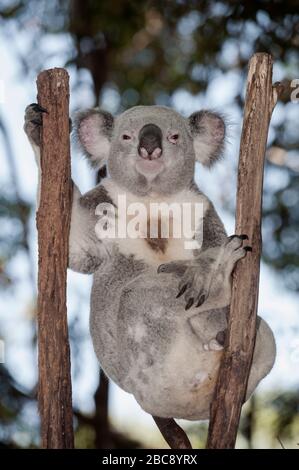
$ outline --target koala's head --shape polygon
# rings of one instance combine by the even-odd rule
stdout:
[[[78,114],[75,123],[76,133],[81,146],[89,158],[93,166],[100,167],[107,163],[109,176],[122,187],[136,194],[143,195],[152,193],[163,194],[171,194],[190,186],[193,180],[195,162],[196,160],[207,166],[211,166],[221,155],[225,136],[225,125],[223,119],[217,114],[205,110],[194,113],[187,119],[172,109],[160,106],[137,106],[126,111],[115,118],[109,113],[96,109],[87,110]]]

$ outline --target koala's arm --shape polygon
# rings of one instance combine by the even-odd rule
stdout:
[[[73,194],[71,219],[69,239],[69,258],[68,267],[73,270],[79,272],[89,274],[93,273],[107,257],[108,253],[102,241],[97,238],[95,231],[95,226],[98,220],[95,214],[95,202],[105,202],[106,197],[106,193],[105,189],[99,186],[85,195],[82,196],[77,186],[73,182]],[[40,201],[41,166],[40,157],[40,129],[42,122],[41,116],[42,110],[38,105],[33,104],[26,107],[24,129],[26,133],[33,150],[38,169],[37,209]],[[86,203],[92,199],[93,204]]]
[[[251,251],[251,247],[243,246],[243,241],[249,238],[245,235],[235,235],[228,237],[220,219],[212,204],[210,202],[204,217],[202,230],[198,230],[198,242],[203,241],[200,249],[194,250],[194,258],[189,261],[175,261],[162,265],[158,268],[158,272],[172,273],[176,273],[180,279],[178,286],[178,297],[184,296],[186,304],[186,311],[192,307],[196,307],[198,312],[218,308],[223,308],[229,305],[231,289],[231,274],[236,262],[240,259],[246,256],[247,251]],[[202,232],[203,239],[201,240],[199,233]]]
[[[202,229],[203,235],[202,240],[202,244],[201,248],[199,252],[195,252],[195,256],[198,256],[206,250],[212,248],[218,247],[222,245],[226,242],[227,238],[227,234],[223,224],[214,207],[210,201],[208,208],[204,216]]]
[[[95,227],[98,220],[93,210],[93,209],[86,208],[82,202],[84,198],[74,183],[73,186],[73,195],[71,221],[69,239],[69,256],[68,267],[75,271],[87,274],[92,274],[99,268],[103,261],[109,258],[109,253],[104,243],[96,237]]]

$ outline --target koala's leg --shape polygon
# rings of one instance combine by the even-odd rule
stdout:
[[[274,336],[272,331],[269,326],[262,318],[258,317],[257,329],[257,333],[254,352],[252,364],[249,377],[246,396],[246,400],[248,399],[255,389],[260,381],[270,372],[274,364],[276,355],[276,346]]]
[[[103,242],[96,237],[95,228],[97,221],[96,217],[92,210],[89,210],[82,206],[81,201],[81,194],[75,184],[73,186],[73,196],[71,222],[69,238],[69,260],[68,267],[72,270],[86,274],[92,274],[97,270],[103,261],[109,257],[109,252]]]
[[[276,348],[274,336],[272,331],[266,322],[261,317],[257,317],[257,332],[255,345],[252,363],[248,383],[246,395],[246,399],[247,401],[261,380],[270,372],[274,364],[276,355]],[[222,349],[224,343],[227,330],[222,330],[217,334],[215,339],[211,339],[204,344],[204,349],[209,350],[213,350]],[[191,319],[192,326],[197,328],[198,334],[201,334],[200,323],[200,314],[197,318]]]
[[[257,317],[257,332],[255,345],[252,364],[249,377],[246,395],[246,400],[249,398],[259,383],[271,370],[275,361],[276,351],[275,339],[270,328],[262,318]],[[193,316],[189,321],[192,329],[200,341],[203,345],[203,349],[207,351],[214,351],[221,350],[223,347],[227,330],[223,329],[226,327],[226,313],[224,310],[221,312],[215,311],[205,312]]]
[[[178,286],[179,290],[177,299],[184,295],[185,305],[185,309],[195,313],[190,324],[194,323],[194,328],[198,333],[204,346],[204,350],[218,350],[223,349],[225,338],[225,331],[226,325],[221,329],[214,328],[214,323],[209,320],[213,317],[209,314],[216,311],[221,312],[229,306],[231,297],[231,275],[235,265],[238,260],[244,257],[251,248],[247,246],[243,247],[243,243],[248,237],[244,235],[238,236],[236,235],[226,238],[226,242],[222,246],[210,248],[204,251],[193,261],[188,264],[185,261],[168,263],[159,267],[158,272],[171,273],[176,273],[181,279]],[[201,323],[204,325],[205,337],[202,337],[203,331]],[[207,325],[210,325],[212,331],[207,330]],[[204,316],[208,315],[207,320]]]
[[[99,266],[104,258],[107,254],[104,245],[96,238],[95,231],[95,227],[97,220],[94,213],[86,208],[80,203],[81,193],[73,182],[73,196],[71,220],[69,240],[69,268],[76,271],[84,273],[93,273]],[[42,114],[48,111],[37,104],[33,103],[26,107],[25,114],[24,129],[26,133],[33,150],[38,168],[37,208],[39,206],[40,196],[41,169],[40,158],[40,140],[42,121]]]
[[[224,346],[225,339],[227,326],[227,317],[229,310],[229,305],[228,307],[223,308],[205,311],[206,312],[197,313],[189,319],[189,323],[192,330],[198,338],[202,346],[205,351],[215,351],[222,350]]]
[[[178,286],[178,291],[177,298],[184,296],[186,303],[185,309],[188,310],[192,307],[197,309],[197,312],[226,307],[230,303],[231,289],[231,275],[235,265],[238,260],[246,256],[247,252],[252,248],[247,246],[243,247],[243,241],[249,238],[245,235],[234,235],[227,238],[225,243],[221,246],[210,248],[200,253],[198,257],[191,261],[176,261],[160,265],[158,269],[158,273],[175,273],[180,279]]]

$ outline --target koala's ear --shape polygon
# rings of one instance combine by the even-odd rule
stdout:
[[[201,110],[203,111],[193,113],[189,118],[189,125],[193,139],[193,141],[196,159],[204,165],[210,167],[221,157],[224,146],[225,132],[226,132],[224,120],[219,114],[206,110]]]
[[[79,112],[75,115],[74,124],[74,131],[75,137],[81,148],[89,160],[90,164],[94,167],[100,167],[104,165],[107,159],[109,154],[114,121],[113,116],[109,113],[96,108],[92,108],[85,111]]]

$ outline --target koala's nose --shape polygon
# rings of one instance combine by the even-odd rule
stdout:
[[[157,125],[153,124],[147,124],[143,126],[139,133],[139,139],[138,152],[141,157],[150,160],[155,159],[160,157],[162,153],[162,131]]]

